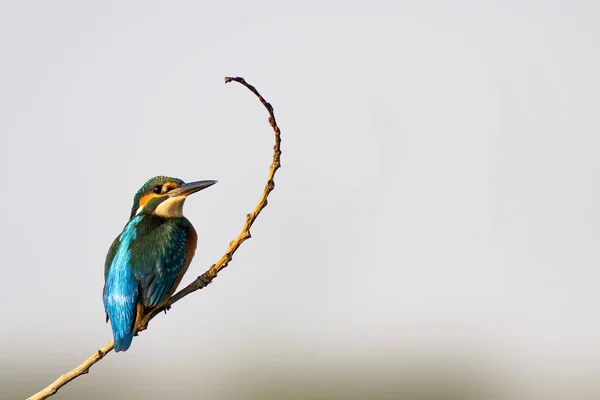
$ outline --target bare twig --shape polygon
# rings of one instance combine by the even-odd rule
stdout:
[[[63,386],[80,376],[88,373],[91,366],[92,366],[102,359],[108,353],[113,350],[113,341],[112,341],[100,349],[92,355],[77,367],[70,371],[62,375],[47,387],[27,399],[30,400],[45,399],[53,395]]]
[[[267,199],[274,186],[274,176],[280,165],[280,157],[281,153],[280,146],[280,130],[276,122],[272,106],[259,93],[254,87],[246,82],[244,78],[238,77],[225,77],[225,83],[235,81],[243,85],[255,94],[268,111],[269,115],[269,123],[273,129],[275,136],[275,141],[273,159],[270,167],[266,186],[258,203],[252,212],[247,215],[243,229],[236,239],[232,241],[224,255],[204,273],[186,287],[173,295],[165,305],[153,310],[144,316],[137,328],[138,332],[146,329],[149,322],[164,310],[191,293],[207,286],[217,275],[223,269],[229,264],[234,254],[243,242],[251,237],[250,230],[258,215],[267,205]],[[62,375],[51,384],[44,389],[30,397],[26,400],[38,400],[45,399],[53,395],[63,386],[80,376],[88,373],[90,368],[102,359],[107,354],[113,350],[113,340],[96,352],[76,368]]]

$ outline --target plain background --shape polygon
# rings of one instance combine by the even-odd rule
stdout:
[[[232,263],[208,288],[190,296],[154,320],[126,353],[112,354],[59,392],[57,398],[303,399],[308,398],[524,398],[598,399],[600,395],[599,249],[600,97],[600,7],[593,1],[185,2],[5,1],[0,2],[0,222],[1,279],[0,398],[23,398],[44,387],[111,339],[101,300],[104,255],[127,221],[135,191],[153,175],[172,175],[186,180],[217,179],[220,183],[186,201],[185,213],[199,231],[198,251],[183,285],[211,266],[235,237],[263,189],[273,141],[265,110],[251,93],[235,83],[223,85],[224,75],[244,76],[273,104],[282,132],[282,164],[270,202]]]

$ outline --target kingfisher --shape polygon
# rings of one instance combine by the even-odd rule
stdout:
[[[122,232],[113,242],[109,250],[105,261],[103,299],[106,315],[106,322],[110,320],[113,334],[115,352],[126,351],[130,346],[140,320],[148,311],[164,305],[177,288],[193,257],[197,246],[197,234],[189,220],[183,216],[183,207],[186,197],[215,184],[216,180],[206,180],[187,183],[180,179],[163,176],[157,176],[147,181],[135,195],[130,217]]]

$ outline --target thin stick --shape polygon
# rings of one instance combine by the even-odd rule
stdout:
[[[251,213],[247,214],[245,223],[241,232],[235,240],[231,241],[229,247],[223,256],[204,273],[186,287],[172,296],[164,306],[154,309],[143,317],[137,329],[138,332],[147,329],[148,323],[165,309],[169,308],[175,303],[191,293],[203,288],[210,284],[220,271],[228,266],[234,254],[243,242],[251,237],[250,230],[260,212],[267,206],[267,198],[275,186],[274,179],[275,173],[280,167],[281,143],[280,130],[276,122],[272,106],[259,93],[255,88],[240,77],[225,77],[225,83],[235,81],[243,85],[255,94],[268,111],[269,115],[269,123],[273,129],[275,136],[273,159],[269,170],[267,182],[259,202]],[[91,366],[97,363],[113,350],[113,340],[96,352],[76,368],[62,375],[52,383],[44,389],[30,397],[26,400],[38,400],[45,399],[53,395],[63,386],[80,376],[88,373]]]

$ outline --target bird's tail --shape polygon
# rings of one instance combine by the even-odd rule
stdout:
[[[122,351],[126,351],[130,346],[133,340],[134,332],[133,327],[126,330],[117,331],[115,325],[111,322],[113,330],[114,346],[114,350],[117,352]]]
[[[133,291],[126,291],[129,295],[123,293],[119,293],[119,290],[111,290],[105,287],[104,301],[106,312],[110,320],[113,333],[114,343],[114,349],[116,352],[125,351],[130,347],[135,331],[135,324],[137,313],[137,290]]]

